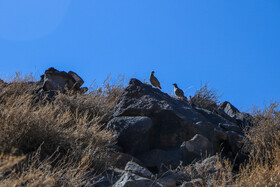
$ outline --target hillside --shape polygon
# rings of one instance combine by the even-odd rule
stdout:
[[[240,186],[274,186],[280,184],[280,138],[280,114],[277,101],[262,109],[256,108],[249,113],[241,112],[228,101],[220,101],[214,89],[209,89],[206,84],[188,99],[180,98],[164,93],[159,89],[134,78],[130,79],[129,84],[124,86],[122,81],[112,84],[110,79],[105,80],[103,86],[90,89],[82,86],[84,82],[80,76],[71,71],[67,73],[50,67],[41,77],[41,81],[36,81],[30,76],[23,77],[17,76],[9,82],[0,81],[0,186],[95,186],[99,187],[112,186],[182,186],[223,186],[227,185]]]

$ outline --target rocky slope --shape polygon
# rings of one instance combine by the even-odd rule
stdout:
[[[246,158],[246,154],[240,151],[243,145],[245,139],[244,134],[244,129],[250,127],[250,115],[241,112],[228,102],[223,102],[213,111],[209,111],[205,109],[197,107],[186,100],[171,96],[155,88],[136,79],[131,79],[128,85],[120,97],[114,109],[109,121],[105,121],[105,128],[115,134],[115,138],[117,145],[114,150],[120,154],[125,155],[126,159],[117,168],[109,169],[102,175],[97,178],[86,177],[85,180],[90,181],[95,186],[144,186],[178,186],[205,185],[208,181],[202,181],[197,173],[196,179],[185,183],[180,182],[180,174],[171,171],[179,166],[185,166],[197,161],[201,164],[192,169],[197,172],[200,168],[208,168],[210,173],[217,172],[214,166],[217,160],[216,153],[231,160],[238,167]],[[67,73],[63,71],[59,71],[53,68],[49,68],[41,78],[41,80],[34,85],[34,104],[44,100],[53,101],[58,92],[78,92],[82,94],[86,92],[87,88],[81,88],[83,81],[77,74],[71,71]],[[201,158],[207,158],[205,161]]]

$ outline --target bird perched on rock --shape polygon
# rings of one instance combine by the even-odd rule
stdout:
[[[174,85],[174,91],[175,95],[179,97],[180,98],[188,99],[184,96],[184,94],[183,90],[180,89],[180,87],[179,89],[176,83],[172,84]]]
[[[152,71],[150,76],[150,80],[151,84],[155,87],[157,87],[161,89],[160,83],[156,77],[155,78],[154,73],[156,72]]]

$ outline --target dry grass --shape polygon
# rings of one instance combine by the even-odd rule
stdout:
[[[208,83],[205,83],[200,89],[196,91],[193,97],[190,97],[190,100],[189,100],[191,104],[197,106],[197,107],[206,109],[210,111],[214,111],[217,107],[217,105],[219,102],[220,95],[219,97],[215,89],[211,88],[209,88]]]
[[[69,159],[69,154],[55,163],[52,161],[57,159],[54,157],[55,153],[46,159],[42,160],[40,157],[40,153],[41,149],[39,148],[35,153],[26,156],[0,155],[0,186],[53,186],[78,186],[85,185],[83,186],[92,185],[96,182],[88,180],[88,178],[93,179],[97,176],[93,169],[89,167],[91,161],[89,157],[85,157],[77,162]]]
[[[34,78],[28,77],[22,78],[18,75],[8,84],[0,82],[0,150],[1,154],[0,163],[0,185],[7,186],[75,186],[82,183],[83,176],[90,172],[99,173],[103,171],[114,162],[109,153],[115,142],[113,141],[114,137],[112,133],[102,129],[103,122],[106,121],[123,89],[122,84],[112,85],[110,79],[106,79],[103,86],[86,94],[77,94],[71,93],[65,94],[59,93],[54,102],[41,102],[34,104],[34,96],[37,88],[35,82],[29,82]]]
[[[236,185],[241,186],[273,186],[280,185],[280,119],[279,102],[273,102],[263,110],[259,109],[255,109],[252,113],[254,117],[254,125],[247,133],[248,142],[246,147],[246,151],[250,152],[250,158],[248,164],[240,168],[240,172],[236,181]]]

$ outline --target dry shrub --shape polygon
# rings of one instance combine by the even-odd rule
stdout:
[[[277,142],[280,143],[278,140],[279,139],[280,125],[280,119],[279,102],[273,102],[263,110],[255,108],[252,113],[253,117],[253,127],[248,130],[247,132],[248,144],[247,142],[246,148],[251,154],[256,156],[260,158],[265,156],[265,153],[274,149],[274,144],[273,146],[271,145]]]
[[[274,143],[269,145],[269,148],[274,147],[273,149],[268,151],[264,154],[260,156],[259,154],[251,156],[249,161],[247,165],[241,168],[236,180],[235,184],[238,186],[275,186],[280,185],[280,148],[279,143],[274,142]],[[278,138],[280,134],[279,132],[278,136]]]
[[[205,83],[200,89],[196,91],[193,97],[190,97],[190,103],[193,105],[197,106],[197,107],[206,109],[210,111],[214,111],[217,107],[217,105],[219,102],[219,97],[221,97],[217,95],[217,91],[216,90],[212,88],[210,89],[208,85],[208,83]]]
[[[240,186],[275,186],[280,184],[280,119],[279,102],[273,102],[263,110],[259,109],[255,109],[252,113],[254,117],[254,126],[248,130],[247,134],[248,142],[246,143],[245,150],[250,153],[250,158],[247,165],[241,167],[240,172],[236,181],[236,184]]]

